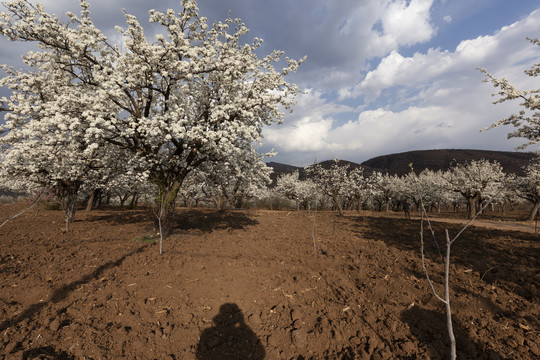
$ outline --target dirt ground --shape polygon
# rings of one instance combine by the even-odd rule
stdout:
[[[448,345],[444,307],[433,295],[422,271],[420,256],[420,220],[405,220],[398,214],[349,213],[343,218],[327,213],[250,210],[242,211],[178,210],[174,232],[164,241],[164,254],[160,257],[151,213],[147,210],[104,210],[78,214],[69,233],[63,233],[62,212],[35,208],[0,228],[0,358],[13,359],[447,359]],[[471,226],[452,247],[451,280],[453,319],[459,359],[540,359],[540,241],[528,227],[521,231]],[[431,237],[426,236],[427,265],[438,292],[442,292],[442,264]],[[434,219],[441,247],[445,226],[454,235],[461,225]],[[0,220],[15,214],[20,205],[0,205]]]

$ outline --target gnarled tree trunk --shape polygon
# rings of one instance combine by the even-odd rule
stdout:
[[[472,219],[475,217],[476,213],[476,206],[479,196],[475,196],[473,197],[467,197],[468,205],[468,219]]]
[[[76,210],[77,204],[77,198],[78,192],[82,183],[81,181],[59,180],[55,187],[56,194],[60,201],[63,212],[64,210],[64,215],[66,228],[66,232],[70,231],[69,230],[69,224],[73,222]]]

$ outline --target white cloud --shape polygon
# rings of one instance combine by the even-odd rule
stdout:
[[[265,138],[269,144],[276,144],[275,148],[279,150],[282,149],[286,151],[317,151],[325,149],[329,146],[325,141],[328,133],[332,126],[333,120],[329,118],[327,119],[304,117],[293,126],[289,126],[285,128],[272,128],[265,131]]]
[[[526,42],[525,38],[531,34],[534,26],[540,26],[540,11],[535,11],[527,18],[510,26],[504,27],[493,35],[480,36],[474,39],[461,41],[453,52],[439,49],[430,49],[425,53],[416,53],[411,57],[404,57],[397,51],[393,51],[387,56],[381,60],[376,69],[369,71],[361,82],[353,87],[339,89],[340,99],[363,97],[368,102],[375,100],[384,89],[388,89],[398,86],[413,88],[423,84],[429,86],[430,83],[444,79],[452,79],[452,76],[461,76],[474,73],[474,69],[478,67],[487,67],[495,71],[506,71],[515,64],[523,68],[523,62],[531,62],[534,56],[538,56],[538,50]],[[479,77],[475,76],[471,81],[477,82]]]
[[[456,48],[455,52],[456,56],[458,56],[462,62],[467,62],[482,63],[487,57],[492,56],[496,52],[499,45],[498,40],[496,36],[480,36],[474,39],[461,41]]]
[[[443,20],[447,23],[451,23],[452,21],[452,17],[449,15],[447,15],[443,17]]]
[[[438,76],[447,72],[451,69],[454,64],[453,56],[449,52],[438,49],[431,49],[425,54],[416,53],[413,57],[405,58],[396,51],[391,53],[381,61],[375,70],[368,72],[362,82],[352,88],[344,88],[339,91],[340,99],[353,98],[364,96],[365,102],[370,102],[378,97],[383,89],[391,88],[397,86],[413,86],[420,83],[432,80]]]
[[[308,56],[308,60],[296,77],[299,82],[328,91],[336,90],[352,82],[351,86],[360,80],[361,72],[368,70],[368,62],[372,59],[384,57],[394,50],[429,41],[437,32],[431,20],[431,7],[434,0],[414,0],[410,1],[400,0],[367,0],[363,1],[351,0],[330,1],[314,0],[300,0],[296,2],[285,2],[281,14],[273,19],[284,26],[272,27],[271,37],[278,39],[287,39],[282,44],[276,46],[292,57]],[[248,27],[252,25],[256,32],[257,19],[253,19],[248,22]],[[345,83],[337,83],[345,78]]]
[[[409,2],[404,0],[398,0],[388,4],[387,8],[382,17],[382,23],[385,35],[393,39],[397,45],[411,45],[427,41],[434,35],[436,30],[430,23],[430,10],[434,0],[413,0]]]
[[[298,101],[293,114],[287,117],[287,121],[282,125],[272,126],[264,129],[264,133],[265,144],[275,148],[278,151],[317,151],[329,148],[340,148],[339,141],[335,143],[328,142],[328,134],[335,124],[334,115],[357,112],[357,110],[348,106],[330,102],[324,99],[321,92],[312,90],[308,90],[305,94],[299,96]]]

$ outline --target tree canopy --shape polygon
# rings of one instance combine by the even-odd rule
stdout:
[[[29,0],[18,0],[4,5],[8,10],[0,15],[0,32],[11,40],[37,43],[41,49],[23,56],[25,69],[2,67],[8,74],[0,83],[13,91],[12,97],[2,99],[2,109],[8,111],[2,142],[5,158],[15,152],[33,162],[42,163],[27,146],[22,149],[17,143],[39,141],[42,153],[63,143],[70,144],[56,157],[59,165],[83,161],[86,167],[97,158],[104,159],[98,152],[126,151],[136,160],[128,163],[133,168],[122,171],[147,175],[158,187],[167,204],[173,204],[184,178],[194,169],[206,162],[222,162],[243,152],[252,153],[261,140],[262,127],[283,120],[283,110],[291,110],[299,87],[284,80],[286,75],[297,70],[302,60],[285,59],[285,67],[278,71],[274,66],[285,54],[277,50],[260,59],[256,53],[263,40],[255,38],[251,43],[244,43],[241,38],[249,31],[241,19],[229,19],[209,25],[206,18],[200,16],[194,0],[182,0],[180,12],[169,9],[165,12],[149,11],[149,22],[159,24],[162,30],[151,40],[145,33],[143,27],[135,16],[125,13],[125,28],[116,27],[122,39],[122,46],[110,40],[93,24],[89,1],[81,0],[81,14],[67,13],[67,23],[46,12],[43,5],[33,5]],[[69,174],[58,176],[70,178],[71,170],[65,167],[61,170]],[[40,166],[25,168],[38,170]]]

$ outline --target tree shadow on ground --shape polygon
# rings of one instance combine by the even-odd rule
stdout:
[[[500,322],[503,319],[510,319],[521,324],[525,321],[526,327],[529,323],[531,327],[536,329],[540,328],[540,319],[532,314],[525,314],[521,313],[519,308],[510,304],[503,305],[503,304],[497,302],[496,291],[492,290],[491,293],[496,296],[491,298],[474,292],[465,286],[454,285],[453,288],[457,293],[466,294],[472,297],[478,298],[486,309],[489,309],[494,315],[493,320]]]
[[[173,233],[176,231],[198,230],[204,232],[211,232],[215,230],[240,229],[258,224],[258,222],[245,213],[237,211],[233,211],[186,209],[175,210],[169,232]],[[157,226],[157,218],[151,209],[147,209],[129,210],[120,208],[113,210],[99,211],[95,213],[90,212],[84,217],[77,221],[97,222],[95,223],[103,222],[114,225],[123,225],[139,223],[149,223]]]
[[[538,298],[538,290],[540,286],[540,280],[536,270],[540,267],[540,244],[534,234],[516,231],[506,231],[476,227],[469,227],[452,246],[451,263],[467,268],[484,275],[483,280],[488,283],[496,281],[506,290],[514,293],[530,301],[536,302]],[[371,240],[380,240],[400,250],[413,251],[420,255],[420,220],[411,220],[377,217],[364,217],[359,219],[356,232],[364,238]],[[425,251],[427,258],[442,264],[440,253],[445,253],[446,244],[444,229],[448,228],[451,237],[458,233],[463,225],[432,222],[440,252],[424,222],[424,232]]]
[[[47,346],[24,351],[22,357],[23,360],[40,358],[38,359],[69,360],[75,360],[75,357],[71,355],[64,351],[58,351],[51,346]]]
[[[33,304],[14,318],[3,321],[0,325],[0,332],[1,332],[14,325],[21,322],[26,319],[30,319],[44,308],[51,304],[57,303],[67,298],[71,292],[73,292],[77,287],[90,281],[96,279],[102,275],[104,271],[120,266],[125,259],[143,251],[148,245],[144,245],[124,255],[115,261],[110,261],[98,267],[91,273],[77,280],[67,284],[55,290],[51,295],[49,300]]]
[[[446,315],[441,312],[425,309],[419,306],[415,306],[410,309],[404,311],[401,315],[402,321],[408,324],[412,334],[422,343],[423,347],[427,348],[427,354],[430,359],[448,359],[450,351],[446,319]],[[477,359],[483,356],[482,358],[497,359],[502,359],[503,357],[492,349],[489,349],[487,344],[476,343],[468,336],[467,331],[459,322],[453,319],[453,325],[456,342],[456,351],[458,359]]]
[[[265,358],[265,350],[256,334],[246,325],[242,312],[236,304],[232,303],[225,303],[220,308],[219,312],[213,319],[213,326],[202,331],[196,351],[196,360],[202,360],[241,359],[262,360]]]
[[[123,225],[139,223],[151,222],[155,219],[151,211],[147,209],[129,210],[122,208],[117,208],[119,209],[98,210],[85,213],[78,219],[75,221],[94,222],[98,223],[103,222],[115,225]]]
[[[175,213],[173,225],[173,231],[199,230],[203,232],[211,232],[215,230],[234,230],[243,229],[249,226],[257,225],[258,222],[245,213],[236,211],[202,210],[190,209],[192,210],[182,210]]]
[[[427,350],[427,354],[430,359],[448,359],[450,356],[450,341],[448,338],[448,333],[446,321],[446,315],[441,312],[425,309],[419,306],[415,306],[410,309],[403,311],[401,315],[402,321],[408,324],[414,337],[418,339]],[[453,319],[454,334],[456,338],[456,351],[458,359],[477,359],[481,357],[488,359],[502,359],[503,357],[492,349],[489,349],[487,344],[475,343],[469,336],[466,329],[457,321]]]

